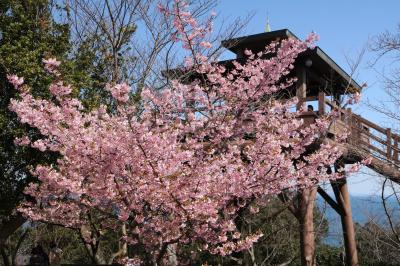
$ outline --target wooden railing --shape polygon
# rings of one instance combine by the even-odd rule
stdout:
[[[399,135],[393,133],[390,128],[383,128],[358,115],[353,114],[350,126],[352,131],[351,133],[350,140],[353,143],[362,147],[370,151],[376,157],[390,161],[398,163],[399,161]]]
[[[333,101],[329,100],[323,92],[320,92],[318,97],[308,97],[302,101],[303,105],[307,101],[318,101],[318,111],[309,111],[305,113],[305,118],[310,117],[306,114],[314,113],[314,117],[322,115],[332,111],[338,112],[339,118],[338,120],[332,123],[330,130],[333,135],[341,131],[346,130],[349,134],[347,142],[365,150],[378,159],[385,160],[400,167],[400,160],[399,156],[400,150],[399,144],[400,140],[400,136],[392,132],[391,128],[384,128],[356,114],[354,114],[350,108],[345,109],[340,107]]]

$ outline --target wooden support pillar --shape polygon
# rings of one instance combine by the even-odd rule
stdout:
[[[338,204],[342,210],[342,213],[339,213],[341,219],[343,234],[344,241],[346,254],[346,265],[350,266],[354,266],[359,265],[358,262],[357,248],[356,244],[354,227],[352,217],[352,213],[350,201],[350,197],[347,184],[345,176],[344,178],[337,180],[331,182],[332,187]]]
[[[323,92],[319,92],[318,97],[318,115],[322,116],[325,115],[325,93]]]
[[[296,109],[299,110],[303,107],[305,107],[305,101],[307,96],[306,93],[307,90],[306,85],[306,71],[304,67],[301,67],[296,69],[296,75],[297,79],[296,86],[296,95],[298,99],[298,103],[297,104]]]
[[[301,260],[301,264],[304,266],[312,266],[316,265],[315,256],[315,239],[313,219],[313,213],[315,201],[317,193],[317,187],[303,189],[300,193],[299,200],[299,205],[297,211],[297,217],[299,222],[300,236]],[[296,107],[297,110],[305,109],[305,103],[307,96],[307,75],[305,67],[298,67],[296,70],[297,83],[296,84],[296,95],[298,99],[298,103]]]
[[[300,237],[301,259],[301,266],[312,266],[316,265],[315,254],[315,237],[313,219],[313,213],[315,201],[317,193],[317,187],[311,187],[313,188],[302,189],[300,197],[300,202],[298,211],[298,215],[300,230]]]

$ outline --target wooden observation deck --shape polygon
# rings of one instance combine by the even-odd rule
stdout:
[[[354,113],[349,109],[342,108],[339,103],[349,94],[360,92],[362,88],[318,46],[313,49],[309,49],[299,55],[294,65],[294,69],[289,76],[296,77],[298,81],[293,88],[289,88],[284,97],[297,97],[299,101],[297,109],[303,108],[310,103],[317,104],[316,110],[304,112],[299,116],[304,120],[306,125],[314,122],[316,118],[335,110],[340,116],[330,125],[328,137],[320,141],[327,141],[336,146],[343,152],[342,159],[335,164],[335,170],[346,164],[356,163],[371,156],[372,160],[368,166],[380,174],[400,184],[400,166],[399,149],[400,136],[393,133],[390,129],[384,128]],[[300,229],[301,265],[316,265],[314,235],[313,215],[314,203],[318,192],[326,201],[341,217],[346,255],[346,265],[358,265],[357,249],[350,202],[350,198],[345,175],[344,178],[330,182],[336,199],[331,198],[322,188],[318,186],[301,190],[296,197],[289,200],[285,194],[279,197],[288,204],[290,211],[298,218]],[[250,49],[254,54],[264,50],[265,46],[274,41],[278,41],[289,38],[298,38],[287,29],[262,33],[223,41],[222,45],[236,54],[236,61],[245,60],[244,53],[245,49]],[[347,141],[343,143],[336,142],[335,139],[338,134],[344,132],[348,133]],[[225,61],[221,64],[229,65],[230,61]],[[332,171],[329,166],[328,171]]]
[[[346,145],[342,145],[345,163],[353,163],[372,156],[372,162],[368,167],[400,184],[400,166],[399,149],[400,136],[394,133],[389,129],[384,128],[354,113],[349,109],[343,109],[336,103],[340,102],[344,95],[360,92],[362,88],[318,46],[300,54],[295,63],[295,67],[291,75],[297,77],[298,81],[295,87],[287,94],[299,97],[299,103],[298,107],[306,105],[311,102],[317,102],[317,111],[304,112],[302,116],[306,123],[313,123],[319,115],[323,115],[333,110],[339,112],[339,121],[334,122],[331,126],[330,130],[333,142],[335,134],[345,131],[349,134]],[[244,50],[249,48],[254,54],[262,50],[271,42],[289,38],[298,38],[287,29],[273,31],[223,41],[222,45],[236,54],[236,60],[244,59]],[[227,64],[227,60],[222,63]]]

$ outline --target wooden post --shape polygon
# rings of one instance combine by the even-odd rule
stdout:
[[[346,265],[351,266],[355,266],[359,265],[358,262],[357,248],[356,244],[354,227],[352,217],[352,213],[350,201],[350,196],[348,190],[346,178],[344,178],[331,182],[332,187],[338,204],[342,210],[342,213],[340,214],[342,226],[346,255]]]
[[[319,92],[318,97],[318,115],[321,115],[319,116],[325,115],[325,93],[323,92]]]
[[[333,97],[334,99],[333,98],[335,105],[339,108],[341,105],[341,101],[340,97],[341,97],[340,93],[334,93]]]
[[[394,161],[398,162],[398,157],[399,153],[398,151],[399,147],[398,142],[398,135],[395,135],[394,138],[394,142],[393,157]]]
[[[354,137],[353,133],[354,131],[353,119],[352,114],[352,110],[351,108],[347,108],[346,113],[346,117],[347,121],[345,121],[345,122],[349,128],[349,131],[350,133],[347,140],[349,143],[353,143]]]
[[[299,212],[298,219],[299,217],[300,235],[301,261],[301,266],[312,266],[316,265],[315,254],[315,239],[313,219],[313,215],[314,205],[317,193],[317,187],[314,187],[301,190]]]
[[[387,129],[386,130],[387,143],[386,141],[387,149],[387,158],[390,160],[392,156],[391,155],[391,143],[392,139],[391,134],[391,129],[389,128]]]
[[[296,87],[296,95],[298,99],[298,103],[297,104],[296,109],[299,110],[305,105],[306,93],[306,72],[304,67],[300,67],[302,68],[297,68],[296,73],[297,80]]]
[[[301,191],[299,207],[297,211],[297,215],[299,222],[300,234],[301,261],[303,266],[312,266],[316,265],[315,256],[315,241],[313,221],[313,213],[314,205],[317,193],[317,186],[312,188],[308,188]],[[296,95],[299,101],[296,107],[297,111],[305,107],[305,101],[307,96],[306,71],[304,67],[300,67],[296,69],[297,82],[296,85]]]

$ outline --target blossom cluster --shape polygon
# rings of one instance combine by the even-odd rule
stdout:
[[[108,85],[107,84],[106,90],[110,91],[114,99],[121,103],[126,103],[129,99],[129,94],[130,88],[128,84],[126,83],[121,83],[123,84],[118,84],[114,86]]]
[[[15,89],[19,89],[20,87],[21,86],[22,86],[24,82],[24,78],[22,77],[18,77],[17,75],[13,74],[11,75],[7,75],[7,78],[9,82],[13,85]]]
[[[207,57],[200,53],[198,48],[210,49],[213,45],[205,39],[212,30],[213,23],[212,23],[217,13],[212,12],[209,18],[203,23],[198,23],[191,12],[187,10],[188,4],[182,0],[174,0],[172,7],[162,5],[160,2],[158,5],[158,9],[166,15],[171,17],[176,31],[171,35],[171,39],[176,42],[181,42],[183,49],[190,51],[191,55],[185,59],[185,66],[190,67],[194,64],[199,64],[207,61]]]
[[[58,68],[60,65],[62,63],[55,58],[47,58],[49,59],[44,59],[42,60],[45,65],[44,69],[51,73],[55,75],[59,75]]]

